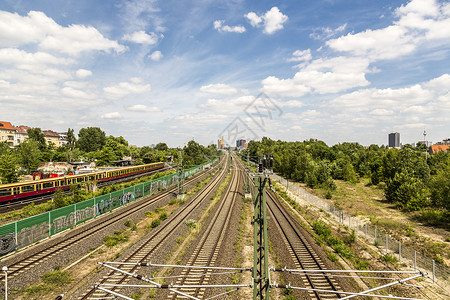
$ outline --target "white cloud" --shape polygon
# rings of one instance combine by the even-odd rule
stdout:
[[[380,108],[376,109],[375,109],[368,113],[375,116],[389,116],[394,114],[395,113],[391,110]]]
[[[121,82],[118,84],[110,86],[103,88],[103,90],[107,96],[111,97],[112,98],[119,98],[124,97],[130,94],[137,94],[152,90],[150,84],[142,84],[142,80],[139,78],[132,78],[131,77],[130,82]]]
[[[213,22],[214,28],[220,32],[226,32],[243,33],[246,31],[245,27],[241,25],[231,26],[227,25],[223,25],[224,21],[225,20],[217,20]]]
[[[148,35],[145,31],[141,30],[142,31],[138,31],[131,33],[133,34],[126,34],[121,38],[124,40],[140,44],[144,44],[153,45],[157,43],[158,41],[158,35],[152,32]]]
[[[209,111],[213,111],[222,114],[237,114],[242,113],[247,106],[253,101],[255,100],[255,96],[241,96],[236,98],[230,98],[218,100],[219,99],[208,99],[206,103],[200,105],[200,107]]]
[[[383,89],[364,89],[340,96],[331,101],[330,106],[335,107],[350,109],[354,111],[361,111],[375,109],[386,109],[386,107],[398,109],[405,109],[412,105],[424,103],[432,99],[434,94],[431,91],[424,89],[419,85],[415,85],[407,88],[391,89],[392,88]]]
[[[342,25],[334,29],[333,29],[329,27],[323,27],[314,31],[314,32],[310,34],[310,37],[317,40],[325,40],[330,38],[346,30],[347,25],[346,23]],[[320,33],[316,32],[319,31]]]
[[[158,61],[162,59],[163,55],[161,52],[162,51],[154,51],[153,53],[149,55],[149,58],[153,60],[154,61]]]
[[[108,52],[112,50],[121,53],[127,49],[115,41],[105,38],[98,30],[91,26],[78,25],[74,24],[67,27],[60,26],[52,19],[48,17],[42,12],[30,11],[27,16],[21,16],[16,13],[12,13],[4,11],[0,11],[0,44],[7,47],[31,44],[37,44],[41,49],[52,50],[71,55],[77,55],[82,52],[95,50]]]
[[[259,27],[263,22],[264,28],[263,32],[266,34],[272,34],[279,30],[283,29],[283,25],[288,19],[288,17],[279,11],[278,7],[273,7],[263,15],[259,16],[255,12],[250,12],[247,14],[245,16],[253,27]]]
[[[87,93],[87,92],[77,89],[70,87],[63,87],[61,91],[63,95],[71,98],[82,99],[94,99],[95,97],[95,95]]]
[[[92,72],[90,70],[82,69],[78,69],[76,72],[76,76],[79,78],[84,79],[84,78],[92,76]]]
[[[43,52],[29,53],[23,50],[11,48],[4,48],[0,50],[0,64],[12,65],[20,69],[36,72],[40,72],[48,65],[69,65],[75,62],[71,59],[59,58],[47,53]]]
[[[443,74],[443,75],[437,78],[435,78],[423,84],[424,86],[428,88],[433,89],[440,92],[446,92],[450,91],[450,75],[448,74]]]
[[[107,113],[100,116],[100,118],[105,119],[119,119],[121,118],[121,114],[118,112],[110,112],[112,113]]]
[[[362,58],[335,57],[330,59],[317,59],[306,65],[290,79],[280,79],[273,76],[268,77],[262,81],[263,86],[262,90],[269,94],[275,94],[293,97],[299,97],[309,93],[325,94],[341,92],[356,87],[367,86],[369,83],[365,77],[365,74],[368,70],[369,61]]]
[[[230,95],[236,94],[238,92],[237,89],[229,85],[220,83],[218,84],[211,84],[203,86],[200,89],[200,91],[213,94]]]
[[[308,50],[298,50],[294,51],[291,58],[287,59],[288,62],[296,62],[305,61],[309,61],[313,58],[312,57],[310,49],[306,49]]]
[[[131,111],[142,112],[159,112],[160,110],[159,108],[155,107],[149,107],[145,105],[137,104],[138,105],[134,105],[127,107],[127,110]]]
[[[374,30],[370,29],[355,34],[351,33],[341,37],[327,41],[327,45],[335,50],[350,53],[354,55],[366,57],[373,61],[380,59],[394,59],[414,52],[420,44],[433,42],[440,43],[446,43],[450,37],[450,16],[447,12],[447,4],[440,4],[434,0],[412,0],[408,4],[397,9],[396,14],[398,20],[391,25],[384,28]]]

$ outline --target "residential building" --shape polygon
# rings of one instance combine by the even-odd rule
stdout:
[[[450,151],[450,145],[431,145],[429,151],[430,154],[435,154],[441,151],[448,152],[446,151]]]
[[[43,130],[45,131],[41,131],[44,133],[46,142],[48,145],[53,144],[57,147],[61,146],[60,135],[60,134],[51,130]]]
[[[399,148],[401,147],[400,140],[400,133],[396,132],[394,133],[390,133],[388,136],[388,144],[390,148]]]
[[[30,127],[22,125],[18,126],[16,126],[15,143],[14,145],[16,146],[20,144],[25,141],[28,137],[28,135],[27,130],[31,128]]]
[[[15,145],[15,141],[16,127],[13,126],[10,122],[0,121],[0,142],[7,142],[10,147],[16,146]]]

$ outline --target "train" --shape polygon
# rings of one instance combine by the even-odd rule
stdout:
[[[46,194],[52,193],[59,189],[67,190],[72,185],[92,181],[99,183],[137,174],[149,172],[155,170],[161,169],[165,166],[163,162],[154,163],[127,167],[100,171],[89,173],[51,178],[43,179],[38,180],[0,185],[0,205],[13,202],[24,199]]]

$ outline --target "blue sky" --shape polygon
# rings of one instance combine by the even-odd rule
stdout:
[[[102,128],[108,135],[123,136],[132,144],[141,146],[165,142],[172,146],[182,145],[193,138],[203,144],[215,143],[220,136],[233,145],[236,138],[259,138],[263,136],[290,141],[318,138],[330,145],[340,142],[358,142],[362,144],[386,144],[388,132],[400,131],[402,144],[423,140],[423,130],[428,132],[427,139],[436,142],[450,137],[450,1],[425,0],[397,1],[329,0],[319,1],[136,1],[78,0],[74,1],[4,0],[0,2],[0,120],[58,131],[94,126]]]

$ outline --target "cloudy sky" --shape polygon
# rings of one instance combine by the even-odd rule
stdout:
[[[427,139],[436,142],[450,136],[450,1],[434,0],[322,0],[312,1],[296,0],[276,1],[212,0],[190,1],[166,0],[64,0],[1,0],[0,5],[0,120],[58,131],[94,126],[102,128],[108,135],[123,136],[132,144],[141,146],[164,142],[172,146],[182,145],[193,138],[203,144],[208,144],[223,136],[226,142],[234,145],[236,138],[259,138],[263,136],[290,141],[318,138],[330,145],[340,142],[358,142],[362,144],[386,144],[388,132],[400,131],[402,144],[422,140],[424,129],[428,134]]]

